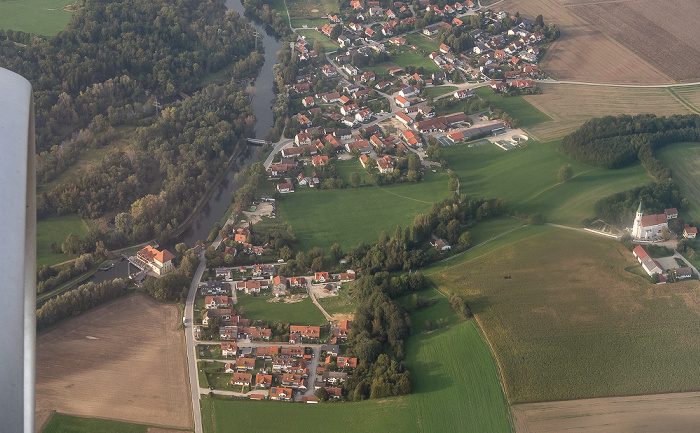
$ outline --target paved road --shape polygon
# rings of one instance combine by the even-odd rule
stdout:
[[[205,269],[206,261],[203,251],[199,254],[200,262],[192,281],[185,308],[185,316],[184,320],[188,366],[194,423],[195,433],[203,433],[200,405],[200,392],[197,367],[197,360],[195,350],[196,341],[194,337],[193,319],[194,315],[194,303],[199,283]]]
[[[689,261],[676,250],[674,248],[674,258],[678,258],[685,262],[687,266],[691,268],[695,274],[696,276],[700,277],[700,273],[696,267],[692,265]]]

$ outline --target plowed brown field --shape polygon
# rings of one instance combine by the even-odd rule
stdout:
[[[670,432],[677,433],[695,433],[700,425],[700,393],[676,393],[642,396],[604,398],[515,405],[512,408],[517,433],[557,433],[565,431],[575,431],[581,433],[617,433],[621,432],[650,433]]]
[[[533,18],[542,13],[545,23],[556,23],[561,31],[561,37],[550,46],[541,63],[544,70],[557,80],[623,84],[668,84],[678,80],[700,79],[696,59],[686,60],[695,51],[686,51],[699,36],[693,30],[698,20],[698,11],[693,9],[693,0],[676,0],[660,3],[651,0],[610,2],[582,0],[507,0],[498,4],[498,10],[519,11],[522,16]]]
[[[38,337],[37,341],[36,420],[38,431],[47,421],[53,411],[80,416],[106,418],[144,424],[176,428],[191,428],[193,421],[186,362],[184,334],[177,329],[181,316],[176,306],[160,304],[141,294],[121,299],[77,317]]]

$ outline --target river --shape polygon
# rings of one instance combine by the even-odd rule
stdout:
[[[282,41],[269,26],[249,14],[245,14],[245,10],[240,0],[226,0],[227,8],[234,10],[248,18],[258,34],[258,46],[264,47],[264,62],[260,72],[254,82],[251,94],[251,103],[256,120],[256,127],[255,138],[264,139],[267,132],[273,125],[272,105],[275,95],[272,89],[273,85],[274,75],[272,68],[277,61],[276,54],[282,47]],[[177,243],[183,242],[192,247],[198,240],[206,240],[215,223],[223,216],[231,202],[231,195],[239,186],[234,180],[234,176],[241,168],[258,161],[257,147],[251,147],[249,154],[241,157],[235,162],[215,192],[187,230],[164,247],[171,248]],[[90,279],[97,283],[116,278],[123,278],[128,276],[128,261],[117,262],[115,267],[107,271],[99,271]],[[135,271],[132,266],[131,272]]]

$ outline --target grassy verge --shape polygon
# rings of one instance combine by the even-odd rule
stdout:
[[[458,88],[455,86],[450,86],[445,85],[445,86],[428,87],[425,89],[428,96],[434,98],[446,94],[454,92]]]

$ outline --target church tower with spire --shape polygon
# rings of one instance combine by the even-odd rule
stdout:
[[[635,216],[632,232],[632,237],[636,239],[642,238],[642,220],[643,216],[642,207],[642,203],[640,199],[640,203]]]

